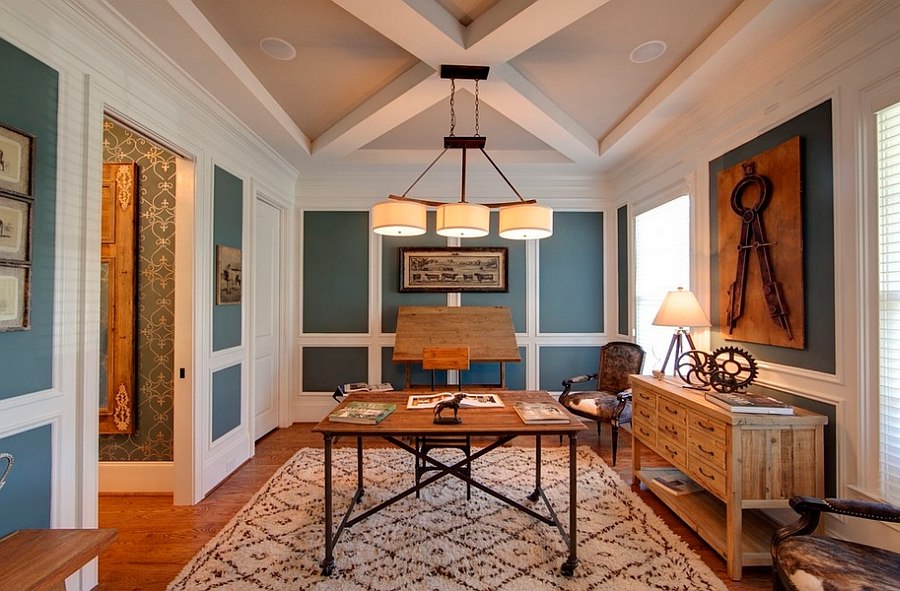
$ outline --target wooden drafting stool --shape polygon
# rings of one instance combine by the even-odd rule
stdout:
[[[422,350],[423,358],[422,365],[423,369],[431,371],[431,388],[433,392],[435,385],[435,370],[468,370],[470,366],[469,347],[427,347]],[[471,454],[471,436],[418,436],[416,440],[416,446],[424,455],[433,449],[444,448],[460,449],[468,459]],[[430,466],[423,460],[417,457],[415,470],[416,484],[418,485],[423,475],[430,470],[436,470],[437,468]],[[471,498],[471,486],[467,482],[467,500]],[[467,463],[464,468],[465,473],[470,474],[471,466]],[[461,378],[457,379],[457,388],[461,390]],[[419,498],[419,489],[415,495]]]

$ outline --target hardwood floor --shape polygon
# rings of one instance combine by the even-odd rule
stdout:
[[[257,442],[256,455],[200,503],[194,506],[174,507],[170,496],[119,495],[101,495],[99,502],[99,527],[119,529],[118,540],[100,556],[100,576],[99,591],[162,591],[194,554],[223,527],[234,514],[243,507],[268,478],[301,447],[322,447],[322,436],[310,432],[312,424],[296,424],[290,428],[277,430]],[[729,580],[725,570],[725,562],[676,516],[644,489],[632,488],[665,522],[680,537],[705,561],[729,589],[744,591],[771,588],[771,573],[768,567],[745,568],[743,579],[737,582]],[[626,432],[620,434],[618,461],[615,471],[627,482],[631,482],[631,456],[630,435]],[[596,430],[592,428],[579,438],[580,443],[589,445],[610,463],[609,427],[604,426],[603,437],[598,440]],[[557,444],[556,438],[549,438],[545,445]]]

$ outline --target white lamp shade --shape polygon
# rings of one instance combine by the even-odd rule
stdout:
[[[667,293],[652,324],[662,326],[685,327],[710,327],[710,321],[702,309],[695,295],[691,292],[679,287],[676,291],[671,291]]]
[[[408,201],[387,200],[379,202],[373,205],[371,212],[374,232],[378,234],[397,236],[412,236],[425,234],[427,225],[427,207],[419,203]]]
[[[447,237],[473,238],[486,236],[489,232],[490,226],[490,211],[488,207],[482,205],[461,202],[441,205],[436,210],[436,234]]]
[[[532,204],[523,204],[500,208],[499,217],[499,236],[506,239],[514,239],[521,240],[546,238],[553,234],[553,212],[551,208]]]

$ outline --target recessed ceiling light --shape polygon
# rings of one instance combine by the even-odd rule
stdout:
[[[651,40],[643,43],[634,48],[631,52],[629,58],[633,63],[640,64],[647,63],[656,60],[665,53],[667,46],[665,42],[658,40]]]
[[[282,61],[288,61],[293,59],[297,53],[295,47],[288,42],[282,39],[274,37],[266,37],[260,41],[259,46],[262,51],[271,58]]]

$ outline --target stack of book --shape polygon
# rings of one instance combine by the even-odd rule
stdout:
[[[394,404],[377,402],[371,402],[351,401],[336,410],[329,415],[329,420],[335,422],[339,422],[359,424],[378,424],[394,411],[396,407]]]
[[[701,486],[687,477],[677,469],[659,469],[654,471],[654,475],[653,481],[672,495],[679,496],[696,492],[703,490]]]
[[[708,401],[720,407],[735,413],[775,414],[784,415],[794,415],[793,407],[771,397],[757,394],[745,393],[730,393],[710,392],[705,395]]]
[[[525,424],[543,424],[566,423],[570,423],[570,417],[558,407],[552,404],[544,403],[526,403],[516,403],[512,406]]]

